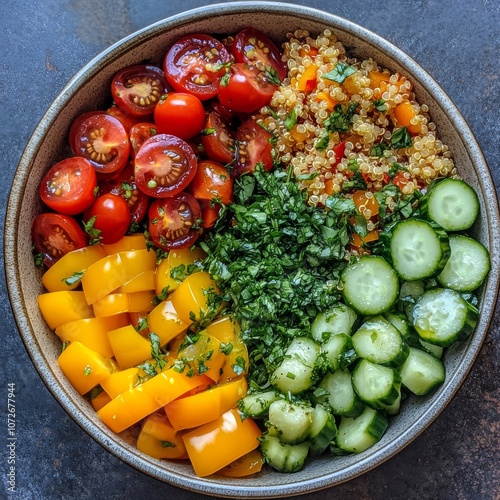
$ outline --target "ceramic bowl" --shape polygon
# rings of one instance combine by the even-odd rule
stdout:
[[[463,382],[475,359],[487,332],[496,301],[499,267],[498,206],[493,181],[475,138],[457,109],[433,79],[409,57],[385,40],[355,24],[330,14],[300,6],[265,2],[238,2],[203,7],[164,20],[139,31],[117,43],[95,58],[74,76],[51,105],[33,134],[18,166],[9,200],[5,231],[5,260],[10,297],[21,337],[37,370],[54,396],[79,425],[104,447],[124,461],[149,475],[176,486],[219,497],[286,497],[325,488],[351,479],[375,467],[395,454],[416,437],[439,415]],[[443,141],[450,146],[460,173],[478,192],[481,204],[481,216],[474,228],[474,235],[490,249],[493,266],[489,278],[480,291],[480,319],[475,331],[466,342],[451,347],[445,357],[447,381],[430,397],[410,398],[404,402],[401,413],[395,417],[381,441],[362,454],[336,458],[328,456],[311,461],[303,470],[292,475],[280,474],[269,469],[249,478],[235,479],[214,476],[202,479],[196,477],[189,465],[153,459],[138,452],[128,434],[115,435],[101,422],[88,402],[77,394],[61,372],[56,361],[61,344],[44,322],[37,307],[37,297],[42,291],[39,272],[27,263],[32,261],[30,233],[29,229],[34,218],[42,209],[37,193],[39,184],[45,171],[62,157],[71,123],[80,113],[100,108],[109,92],[109,85],[113,75],[121,68],[147,59],[158,63],[172,42],[182,36],[193,32],[220,33],[233,33],[252,24],[277,41],[284,40],[285,34],[299,28],[317,33],[328,27],[361,58],[371,57],[392,71],[397,71],[409,77],[413,83],[418,100],[429,105],[431,117],[437,126]]]

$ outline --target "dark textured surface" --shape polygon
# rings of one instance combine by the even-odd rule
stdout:
[[[117,40],[151,23],[181,11],[211,3],[206,1],[162,2],[158,0],[116,0],[112,2],[97,0],[17,0],[0,2],[0,17],[2,36],[0,102],[0,153],[2,172],[0,213],[2,221],[12,178],[26,142],[50,103],[70,77],[96,54]],[[0,356],[2,431],[0,466],[2,485],[0,496],[26,499],[141,498],[196,499],[204,496],[175,488],[148,477],[116,459],[87,436],[60,407],[41,382],[21,342],[9,306],[2,271],[0,312],[3,322]],[[399,46],[425,68],[451,97],[470,125],[484,151],[496,183],[500,187],[500,167],[498,162],[500,89],[499,37],[500,4],[492,0],[461,2],[454,0],[352,0],[345,2],[316,0],[302,3],[342,16],[371,30]],[[402,452],[376,469],[350,482],[321,492],[297,497],[311,499],[338,499],[352,497],[363,499],[500,499],[500,375],[500,313],[498,309],[484,346],[467,380],[454,399],[436,422]],[[16,494],[9,494],[7,480],[8,458],[6,412],[8,382],[16,385]]]

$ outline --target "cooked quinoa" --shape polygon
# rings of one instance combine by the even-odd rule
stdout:
[[[288,67],[288,76],[274,95],[269,106],[263,109],[263,123],[277,138],[276,148],[277,160],[292,166],[294,173],[307,191],[310,206],[323,205],[329,195],[346,191],[357,177],[368,191],[377,191],[399,174],[399,184],[404,194],[411,194],[415,188],[423,188],[437,177],[457,176],[451,152],[437,137],[435,124],[430,120],[428,105],[416,102],[411,82],[405,76],[383,69],[372,59],[360,60],[349,57],[344,47],[330,30],[326,29],[314,39],[307,31],[299,30],[287,35],[287,42],[283,44],[283,55]],[[333,127],[331,123],[338,114],[348,118],[348,126]],[[396,139],[402,135],[405,139],[403,148]]]

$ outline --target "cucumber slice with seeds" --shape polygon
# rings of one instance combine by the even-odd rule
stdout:
[[[329,371],[334,372],[339,368],[344,369],[356,360],[358,356],[353,346],[352,337],[346,334],[338,334],[330,338],[326,343],[321,346],[321,351],[326,357],[326,358],[330,363]]]
[[[261,444],[260,448],[263,454],[265,461],[272,467],[280,472],[291,473],[296,472],[302,468],[309,452],[309,442],[306,441],[296,445],[287,444],[280,441],[276,436],[272,436],[268,434],[264,434],[261,439]]]
[[[311,326],[311,334],[313,339],[319,343],[324,343],[334,335],[343,334],[350,334],[353,325],[357,319],[357,315],[351,308],[344,304],[338,303],[329,310],[328,311],[319,313],[316,317]]]
[[[342,416],[355,417],[359,416],[364,409],[364,405],[354,390],[352,383],[352,377],[349,371],[338,370],[334,373],[330,373],[325,376],[320,383],[319,386],[327,392],[327,396],[326,400],[331,408],[333,414]]]
[[[268,425],[270,434],[278,437],[283,442],[290,444],[295,444],[305,441],[309,435],[310,429],[312,422],[313,409],[296,403],[291,403],[280,399],[273,402],[269,408]]]

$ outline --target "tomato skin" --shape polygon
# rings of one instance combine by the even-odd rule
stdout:
[[[130,129],[129,134],[129,138],[131,146],[131,157],[134,159],[138,151],[144,142],[158,133],[156,125],[152,123],[146,122],[141,122],[136,124]]]
[[[182,38],[172,45],[165,57],[163,67],[168,83],[177,91],[190,93],[202,100],[210,99],[216,96],[221,78],[225,73],[224,64],[231,62],[231,56],[225,46],[215,38],[205,34],[194,34]],[[221,66],[218,71],[207,71],[204,67],[208,64]]]
[[[132,163],[128,163],[124,169],[113,175],[106,181],[101,183],[100,188],[100,194],[105,194],[110,193],[122,197],[129,207],[131,214],[131,222],[139,223],[144,218],[147,212],[149,204],[149,197],[138,188],[135,181],[134,168]]]
[[[224,166],[214,161],[205,160],[199,162],[196,174],[189,187],[189,191],[193,196],[199,200],[210,200],[217,199],[222,203],[226,205],[232,201],[233,197],[233,181]]]
[[[230,49],[237,63],[244,63],[250,65],[255,65],[262,70],[268,67],[272,67],[277,73],[280,80],[286,78],[287,70],[286,64],[281,59],[281,53],[275,44],[262,32],[252,27],[240,31],[235,37]]]
[[[74,218],[70,216],[56,213],[42,213],[35,218],[32,225],[32,238],[35,253],[39,253],[43,254],[43,263],[49,268],[62,257],[71,251],[85,247],[88,243],[87,237]]]
[[[97,186],[97,182],[95,170],[89,161],[81,157],[71,157],[63,160],[53,165],[43,178],[39,188],[39,193],[42,200],[47,206],[57,212],[69,215],[75,215],[82,212],[92,204],[95,198],[94,191]]]
[[[99,113],[89,116],[81,121],[75,131],[73,147],[73,153],[78,156],[82,156],[88,159],[98,173],[110,173],[115,172],[123,168],[128,160],[130,149],[130,145],[127,132],[119,120],[105,113]]]
[[[161,97],[167,90],[167,81],[163,72],[160,68],[150,65],[135,65],[124,68],[115,75],[111,84],[111,91],[114,101],[117,105],[124,113],[137,117],[144,117],[153,113],[154,109]]]
[[[199,202],[201,210],[201,218],[203,221],[203,227],[206,229],[213,227],[218,217],[222,207],[219,203],[214,203],[209,200],[200,199]]]
[[[206,155],[212,160],[223,164],[232,162],[234,156],[235,140],[233,134],[226,121],[217,111],[211,111],[208,116],[204,126],[206,133],[201,135],[201,141]]]
[[[84,221],[88,223],[91,218],[95,217],[93,228],[100,231],[99,237],[102,244],[111,244],[116,242],[124,236],[130,226],[131,220],[131,213],[127,202],[121,197],[111,193],[107,193],[98,197],[90,208],[85,212]]]
[[[163,97],[154,109],[154,120],[157,126],[159,133],[166,134],[172,134],[184,140],[190,139],[200,133],[203,127],[205,119],[205,113],[203,105],[199,98],[194,95],[183,92],[172,92]]]
[[[190,246],[198,239],[200,232],[196,227],[198,220],[201,216],[201,211],[199,203],[194,197],[187,193],[181,193],[169,198],[158,199],[151,204],[148,214],[149,218],[149,231],[151,239],[156,246],[165,250],[169,250],[179,248],[186,248]]]
[[[265,170],[270,171],[273,167],[273,157],[271,140],[274,136],[258,124],[253,119],[249,119],[239,127],[236,135],[239,145],[237,155],[237,163],[232,172],[233,177],[246,172],[253,172],[257,163],[262,162]]]
[[[258,110],[269,103],[277,87],[268,81],[264,73],[255,67],[252,67],[242,63],[234,63],[230,69],[230,77],[226,85],[220,84],[218,97],[222,105],[234,111],[246,113],[251,113]]]
[[[106,113],[115,118],[118,119],[123,126],[128,135],[132,127],[138,123],[143,120],[149,117],[135,117],[131,115],[125,110],[122,109],[115,105],[113,105],[105,111]]]
[[[162,198],[174,196],[184,190],[196,174],[197,163],[195,155],[191,146],[181,139],[175,136],[167,134],[158,134],[145,141],[135,156],[135,180],[138,188],[146,194],[156,198]]]

